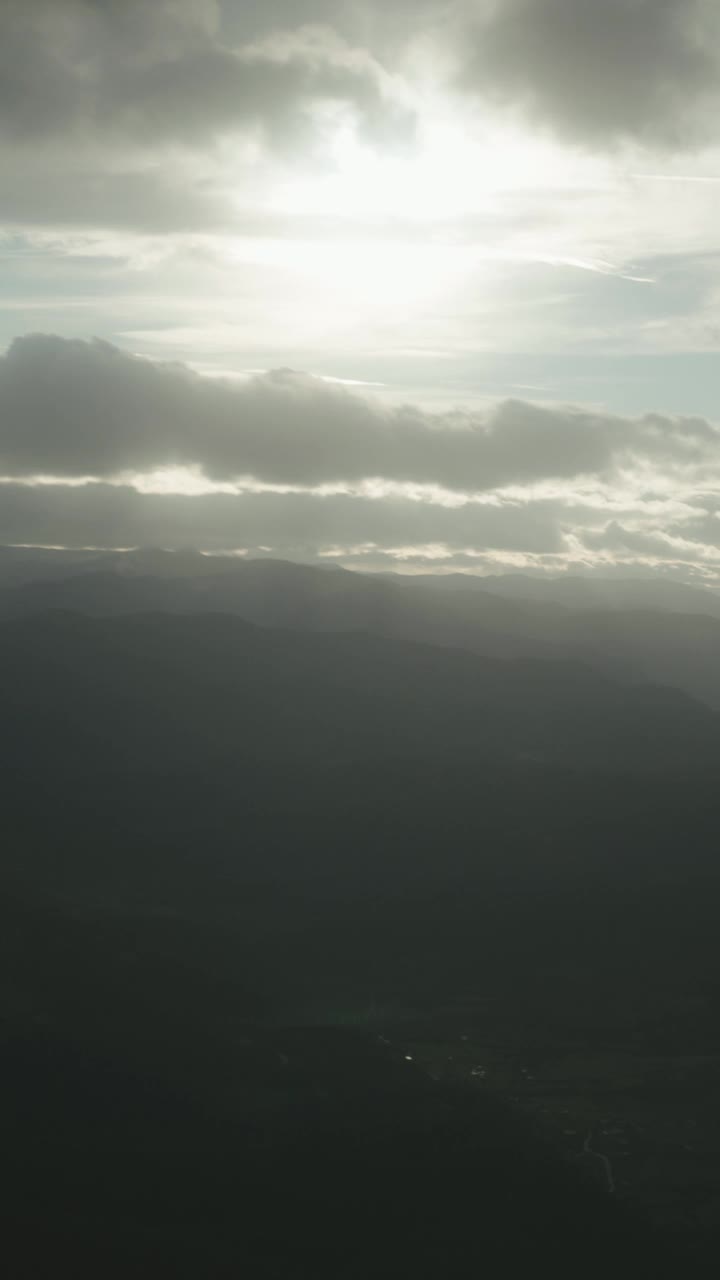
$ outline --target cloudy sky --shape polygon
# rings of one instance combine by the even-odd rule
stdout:
[[[654,573],[720,583],[720,8],[713,0],[143,0],[4,0],[0,9],[0,542],[72,546],[176,546],[329,559],[360,567]]]

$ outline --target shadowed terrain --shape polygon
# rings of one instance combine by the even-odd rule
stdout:
[[[0,625],[5,1079],[10,1098],[5,1135],[18,1171],[10,1215],[41,1275],[48,1253],[80,1240],[90,1267],[168,1266],[174,1275],[243,1264],[259,1275],[309,1274],[465,1274],[468,1266],[527,1264],[539,1251],[562,1273],[590,1249],[582,1270],[645,1265],[657,1249],[707,1247],[676,1222],[672,1241],[660,1240],[637,1210],[609,1201],[589,1159],[572,1156],[549,1128],[506,1108],[512,1088],[490,1088],[405,1059],[453,1055],[464,1023],[486,1058],[524,1037],[557,1053],[566,1044],[632,1043],[666,1053],[718,1054],[717,869],[713,851],[720,728],[716,715],[677,690],[620,684],[582,664],[489,658],[356,632],[316,634],[266,629],[227,615],[95,617],[53,611]],[[417,1054],[408,1041],[430,1036],[437,1048]],[[109,1257],[107,1239],[124,1240]]]

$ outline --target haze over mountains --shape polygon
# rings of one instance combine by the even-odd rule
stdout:
[[[0,678],[6,770],[29,769],[45,760],[60,774],[77,770],[86,778],[101,771],[207,774],[232,767],[295,767],[310,758],[316,771],[375,758],[377,768],[414,760],[446,766],[471,758],[477,768],[529,761],[584,770],[713,774],[720,763],[720,717],[675,690],[639,684],[624,687],[578,663],[487,658],[357,632],[311,635],[259,628],[230,617],[136,615],[112,619],[85,619],[55,612],[41,621],[25,619],[0,626]],[[97,753],[87,755],[93,739],[98,739]]]
[[[435,588],[460,589],[476,588],[509,598],[553,602],[572,608],[648,608],[674,612],[701,613],[720,618],[720,596],[711,588],[689,586],[685,583],[659,577],[635,578],[605,577],[598,573],[583,577],[567,573],[559,577],[546,573],[533,577],[523,573],[475,575],[468,573],[412,574],[413,582],[424,582]]]
[[[313,631],[363,631],[388,638],[466,649],[484,657],[523,658],[579,662],[626,683],[645,681],[673,686],[715,708],[720,708],[720,606],[713,592],[655,580],[631,582],[517,578],[377,576],[352,573],[333,566],[318,567],[287,562],[203,556],[193,552],[86,553],[79,558],[59,552],[33,552],[7,548],[0,559],[0,618],[15,618],[54,608],[108,616],[149,611],[176,613],[231,613],[257,625]]]

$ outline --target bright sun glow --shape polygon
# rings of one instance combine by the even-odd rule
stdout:
[[[437,123],[426,131],[410,155],[384,154],[362,144],[350,128],[338,130],[332,148],[333,172],[294,179],[276,190],[277,207],[287,213],[343,218],[405,219],[421,222],[447,220],[474,212],[493,210],[504,193],[573,186],[588,179],[587,166],[555,143],[505,127],[489,129],[483,138],[470,137],[455,123]]]
[[[437,244],[420,241],[405,242],[368,236],[362,239],[272,240],[240,240],[227,250],[230,262],[276,267],[286,271],[302,291],[304,298],[311,298],[317,316],[325,306],[335,306],[339,298],[346,298],[356,305],[392,306],[397,303],[406,307],[433,296],[462,278],[468,267],[468,257],[472,250],[465,245]]]
[[[489,119],[482,132],[465,130],[457,119],[437,113],[408,150],[387,152],[364,144],[350,126],[339,126],[334,133],[325,170],[296,170],[273,188],[271,204],[277,214],[310,222],[322,220],[323,234],[308,238],[238,239],[227,251],[231,263],[275,268],[288,273],[312,303],[307,312],[318,318],[341,298],[355,307],[381,308],[385,314],[397,307],[412,308],[437,300],[442,293],[462,291],[472,273],[475,283],[485,275],[484,264],[505,257],[547,258],[551,250],[542,242],[516,236],[511,249],[505,234],[513,224],[519,198],[546,199],[549,191],[593,186],[604,178],[596,162],[550,140]]]

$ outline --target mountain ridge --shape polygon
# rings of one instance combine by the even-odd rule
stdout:
[[[174,575],[161,577],[91,568],[49,581],[33,581],[0,590],[0,619],[58,608],[109,616],[157,610],[170,613],[231,613],[264,626],[316,631],[364,630],[384,636],[470,650],[481,656],[553,659],[584,662],[614,678],[670,685],[720,710],[720,620],[708,614],[629,608],[574,609],[545,600],[508,599],[477,587],[448,589],[410,579],[381,578],[282,561],[260,559],[237,561],[201,576]]]

